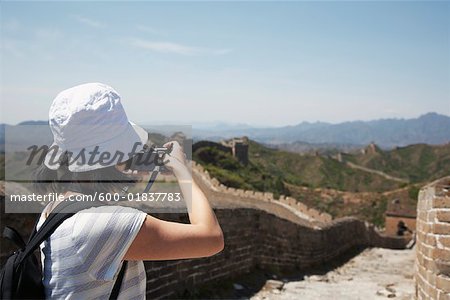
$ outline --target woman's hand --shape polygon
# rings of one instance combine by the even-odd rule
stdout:
[[[184,152],[183,153],[183,149],[177,141],[173,141],[166,143],[162,146],[169,148],[172,143],[172,148],[171,152],[167,154],[164,158],[164,166],[166,167],[176,175],[180,173],[185,171],[187,169],[186,156]]]

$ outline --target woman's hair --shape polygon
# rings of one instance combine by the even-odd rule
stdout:
[[[96,192],[102,193],[115,192],[119,192],[128,186],[133,185],[138,181],[136,179],[117,170],[115,165],[84,172],[71,172],[68,168],[68,160],[66,155],[61,161],[60,166],[57,170],[53,170],[42,164],[36,169],[35,174],[34,187],[36,192],[44,194],[49,193],[62,193],[70,190],[87,194],[92,194]]]

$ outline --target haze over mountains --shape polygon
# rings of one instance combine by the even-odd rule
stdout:
[[[223,138],[228,138],[245,135],[256,141],[268,144],[284,144],[289,143],[296,144],[321,144],[322,146],[331,145],[348,145],[361,146],[366,145],[372,142],[384,148],[391,148],[397,146],[403,146],[420,143],[433,144],[444,144],[450,141],[450,117],[445,115],[434,113],[427,113],[417,118],[411,119],[382,119],[370,121],[354,121],[335,124],[320,122],[311,123],[307,122],[303,122],[297,125],[272,128],[257,128],[244,125],[227,126],[226,123],[208,128],[203,127],[199,128],[194,127],[193,132],[194,139],[219,140]]]
[[[389,149],[394,147],[420,143],[431,144],[444,144],[450,142],[450,116],[434,113],[427,113],[417,118],[409,119],[382,119],[370,121],[354,121],[335,124],[320,122],[311,123],[303,122],[298,125],[266,128],[254,127],[244,124],[229,124],[225,122],[217,123],[208,123],[193,126],[193,140],[199,140],[203,139],[217,141],[221,139],[245,135],[260,143],[276,145],[280,148],[297,151],[313,148],[337,148],[342,150],[364,146],[372,142],[383,148]],[[42,125],[48,123],[45,121],[25,121],[18,125]],[[4,132],[6,124],[0,124],[0,144],[4,144]]]

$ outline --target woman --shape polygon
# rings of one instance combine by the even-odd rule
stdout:
[[[206,257],[220,252],[224,248],[223,233],[214,213],[204,194],[190,176],[182,149],[177,142],[172,142],[173,149],[165,158],[165,165],[177,178],[184,198],[187,204],[190,224],[163,221],[131,207],[113,206],[92,207],[77,213],[63,222],[41,246],[46,297],[58,299],[108,299],[123,262],[128,260],[118,299],[145,299],[146,280],[143,260],[163,260]],[[90,83],[77,86],[62,92],[55,98],[50,109],[49,122],[54,138],[54,151],[48,151],[39,178],[51,179],[49,184],[42,186],[43,190],[63,193],[66,199],[98,192],[119,192],[125,183],[138,181],[144,173],[126,171],[127,162],[123,155],[112,155],[119,153],[133,153],[137,145],[143,146],[147,141],[148,133],[129,121],[122,107],[119,94],[109,86],[97,83]],[[85,158],[84,153],[110,153],[104,161]],[[38,228],[55,206],[53,202],[46,207],[39,220]]]

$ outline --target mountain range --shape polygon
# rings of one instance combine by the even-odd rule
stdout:
[[[195,140],[207,139],[212,140],[217,140],[245,135],[258,142],[277,145],[289,143],[295,143],[331,145],[363,146],[373,142],[383,148],[390,148],[420,143],[431,144],[444,144],[450,142],[450,117],[445,115],[431,112],[417,118],[407,119],[382,119],[370,121],[354,121],[335,124],[323,122],[303,122],[297,125],[278,127],[260,128],[250,127],[246,125],[230,127],[225,125],[208,127],[193,128],[193,136]]]
[[[288,150],[299,151],[306,149],[318,149],[327,148],[348,149],[363,147],[372,142],[385,149],[421,143],[428,144],[444,144],[450,142],[450,117],[442,114],[431,112],[417,118],[407,119],[382,119],[370,121],[352,121],[335,124],[323,122],[303,122],[296,125],[277,127],[253,127],[246,124],[231,124],[223,122],[217,123],[207,123],[194,125],[192,133],[194,140],[211,140],[215,141],[238,136],[246,136],[258,142]],[[17,125],[45,125],[48,121],[26,121]],[[4,135],[5,127],[12,125],[0,124],[0,144],[4,145]]]

